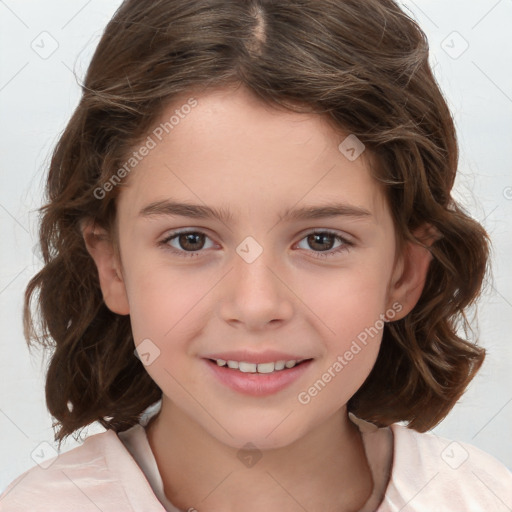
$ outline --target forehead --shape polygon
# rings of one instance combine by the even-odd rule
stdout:
[[[198,203],[224,209],[235,221],[241,215],[251,216],[255,219],[279,215],[285,210],[289,211],[294,205],[303,206],[321,201],[325,203],[344,202],[376,213],[384,208],[383,191],[369,172],[373,161],[367,150],[354,160],[354,152],[347,154],[344,142],[350,134],[335,128],[333,123],[318,114],[305,114],[275,109],[259,100],[244,88],[232,89],[219,89],[196,95],[183,95],[166,108],[149,133],[144,143],[152,147],[137,162],[127,179],[119,200],[119,212],[134,218],[148,203],[172,199],[179,201]],[[358,142],[351,136],[349,143]]]

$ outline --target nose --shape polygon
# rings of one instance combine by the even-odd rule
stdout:
[[[292,299],[294,295],[287,284],[282,265],[276,264],[275,259],[271,257],[270,251],[263,251],[254,261],[249,262],[237,254],[233,260],[233,268],[225,278],[219,294],[220,306],[220,314],[223,320],[235,327],[242,327],[246,330],[257,331],[277,327],[290,320],[293,315],[294,309]]]

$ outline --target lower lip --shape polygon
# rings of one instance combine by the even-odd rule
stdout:
[[[207,365],[218,379],[225,385],[236,391],[247,395],[258,396],[267,396],[279,392],[301,377],[313,361],[311,360],[306,361],[290,369],[279,370],[272,373],[246,373],[231,369],[226,366],[221,367],[210,360],[205,360]]]

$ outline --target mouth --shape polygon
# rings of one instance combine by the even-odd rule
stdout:
[[[270,361],[262,363],[242,361],[231,359],[203,358],[209,371],[214,377],[215,381],[235,392],[256,397],[266,396],[277,393],[290,386],[304,374],[313,362],[313,358],[303,359],[293,359]]]
[[[225,367],[243,373],[251,373],[268,374],[288,370],[302,364],[312,359],[290,360],[280,360],[272,362],[258,363],[231,360],[217,359],[210,359],[208,360],[220,367]]]

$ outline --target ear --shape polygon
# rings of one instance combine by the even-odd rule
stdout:
[[[416,243],[410,241],[406,242],[402,252],[397,259],[390,284],[388,296],[389,304],[400,304],[401,308],[398,313],[393,319],[393,321],[403,318],[415,307],[423,291],[432,256],[430,251],[430,247],[440,236],[438,232],[433,226],[426,224],[412,233],[423,245]]]
[[[120,315],[129,315],[129,305],[124,281],[122,275],[121,266],[116,254],[111,238],[106,230],[94,224],[93,220],[89,220],[82,223],[82,233],[85,243],[87,249],[94,261],[98,270],[99,280],[104,300],[107,306],[111,311]]]

